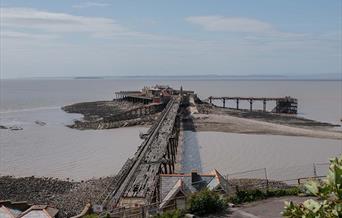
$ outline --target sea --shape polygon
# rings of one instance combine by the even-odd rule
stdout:
[[[52,177],[64,179],[68,178],[77,181],[108,176],[116,174],[127,159],[132,157],[142,141],[139,137],[139,133],[148,131],[148,127],[133,127],[105,130],[81,130],[71,129],[65,126],[82,117],[78,114],[68,114],[61,110],[62,106],[78,102],[108,100],[114,99],[116,91],[127,90],[138,90],[146,86],[158,84],[169,85],[175,88],[182,88],[186,90],[194,90],[202,100],[212,96],[280,97],[291,96],[299,99],[299,116],[335,124],[341,124],[342,112],[342,81],[313,81],[239,80],[195,79],[179,80],[175,79],[157,80],[139,78],[137,79],[16,79],[0,80],[0,125],[16,127],[23,130],[0,129],[0,175]],[[269,178],[285,180],[316,174],[322,174],[326,172],[328,159],[342,154],[342,141],[338,140],[285,136],[263,135],[252,135],[214,132],[197,132],[185,131],[181,171],[186,173],[192,170],[206,172],[216,169],[224,175],[230,175],[250,177],[265,177],[265,168]],[[233,102],[228,102],[228,106],[233,106]],[[263,106],[255,104],[256,109]],[[243,104],[239,106],[249,108]]]

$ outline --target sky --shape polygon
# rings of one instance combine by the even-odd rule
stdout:
[[[1,78],[88,76],[180,75],[302,75],[321,74],[325,75],[342,73],[342,33],[342,0],[185,0],[53,0],[0,0],[0,62]]]

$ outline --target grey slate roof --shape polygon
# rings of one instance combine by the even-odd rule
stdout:
[[[171,174],[169,175],[161,175],[160,185],[161,189],[160,188],[161,199],[164,199],[168,193],[175,185],[180,178],[183,181],[185,190],[187,192],[193,193],[198,191],[196,187],[192,185],[191,179],[191,175],[189,174]],[[201,175],[203,181],[204,182],[206,187],[215,177],[214,175]]]
[[[211,173],[207,174],[198,174],[200,177],[201,182],[197,182],[193,184],[191,180],[191,174],[161,174],[160,177],[160,200],[162,200],[163,201],[168,194],[175,186],[178,181],[181,180],[183,185],[184,192],[189,193],[193,193],[198,191],[206,187],[210,190],[217,190],[218,187],[226,193],[228,193],[228,184],[224,177],[219,173],[215,170],[214,169]]]

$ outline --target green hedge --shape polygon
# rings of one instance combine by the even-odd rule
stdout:
[[[269,190],[265,192],[258,189],[254,190],[242,191],[237,191],[236,196],[228,199],[228,201],[233,203],[236,204],[240,204],[242,203],[255,201],[265,199],[271,197],[277,197],[286,196],[297,195],[300,193],[300,189],[296,187],[292,187],[294,188],[284,189],[279,189]]]
[[[162,214],[157,214],[157,215],[153,217],[156,218],[180,218],[184,217],[184,211],[178,210],[172,210],[174,211],[169,211],[161,213]]]

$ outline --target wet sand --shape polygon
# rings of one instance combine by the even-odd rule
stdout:
[[[282,124],[278,124],[262,121],[250,119],[236,117],[228,115],[204,114],[194,114],[193,119],[194,127],[196,131],[206,131],[223,132],[232,133],[255,134],[261,134],[293,136],[301,136],[318,138],[337,139],[342,139],[342,132],[338,131],[321,128],[321,129],[314,128],[310,129],[309,128],[289,126]]]
[[[189,114],[183,121],[184,130],[199,131],[208,131],[232,133],[255,134],[275,135],[294,136],[300,136],[317,138],[336,139],[342,139],[342,131],[335,129],[336,125],[316,121],[295,116],[283,115],[269,113],[241,111],[216,107],[208,104],[197,104],[191,106],[188,108]],[[193,111],[199,111],[199,113],[193,113]]]

